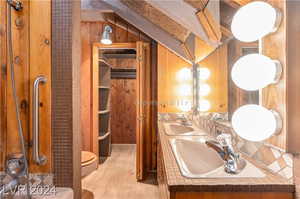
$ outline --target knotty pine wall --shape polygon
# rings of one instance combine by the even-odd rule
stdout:
[[[111,79],[111,103],[110,107],[111,111],[111,132],[112,144],[136,144],[136,104],[137,98],[136,94],[137,79]],[[127,68],[136,68],[136,59],[120,58],[115,58],[113,59],[107,59],[108,63],[110,64],[112,68],[120,68],[124,69]]]
[[[42,105],[40,108],[40,124],[41,128],[40,141],[40,153],[47,157],[47,163],[42,166],[36,166],[32,159],[32,147],[28,149],[30,172],[50,172],[52,168],[52,157],[51,138],[52,134],[51,123],[51,54],[52,47],[51,34],[51,1],[23,1],[23,11],[17,12],[12,9],[12,36],[13,44],[14,64],[17,94],[20,108],[20,113],[24,137],[27,145],[32,138],[32,108],[33,82],[40,75],[44,75],[47,79],[47,83],[40,86],[40,101]],[[21,148],[18,133],[18,128],[11,84],[10,74],[11,68],[8,62],[8,50],[6,45],[7,35],[7,5],[6,1],[0,1],[0,44],[1,42],[0,57],[1,72],[0,81],[0,169],[2,171],[6,155],[12,153],[17,153],[21,152]],[[15,21],[18,19],[22,24],[17,27]]]

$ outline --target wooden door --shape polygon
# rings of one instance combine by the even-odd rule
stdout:
[[[150,105],[149,96],[147,90],[150,85],[148,79],[149,81],[150,74],[148,73],[150,69],[150,44],[142,42],[137,42],[137,90],[136,88],[137,94],[137,113],[136,140],[137,153],[136,160],[136,176],[137,180],[144,180],[146,171],[145,158],[145,140],[147,133],[150,133],[150,126],[149,128],[150,120],[150,113],[149,109]]]

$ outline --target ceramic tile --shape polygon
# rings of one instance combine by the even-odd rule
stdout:
[[[276,173],[280,171],[282,169],[277,161],[273,162],[272,164],[268,165],[268,168],[274,172],[275,173]]]
[[[293,171],[291,167],[286,167],[280,171],[279,174],[284,177],[288,179],[293,177]]]

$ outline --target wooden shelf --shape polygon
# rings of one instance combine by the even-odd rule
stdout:
[[[101,67],[109,67],[110,69],[110,65],[103,59],[101,58],[100,57],[99,62],[103,63],[104,64],[99,66]]]
[[[110,87],[106,86],[99,86],[100,89],[110,89]]]
[[[106,114],[110,112],[110,110],[102,110],[104,111],[100,111],[97,113],[102,114]]]
[[[101,136],[98,137],[99,142],[101,140],[102,140],[106,139],[110,134],[110,132],[107,132],[105,135]]]

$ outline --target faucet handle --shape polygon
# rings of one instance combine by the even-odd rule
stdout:
[[[220,144],[220,145],[224,147],[225,146],[231,146],[232,144],[232,142],[231,135],[226,133],[223,133],[219,135],[218,134],[217,139]]]

